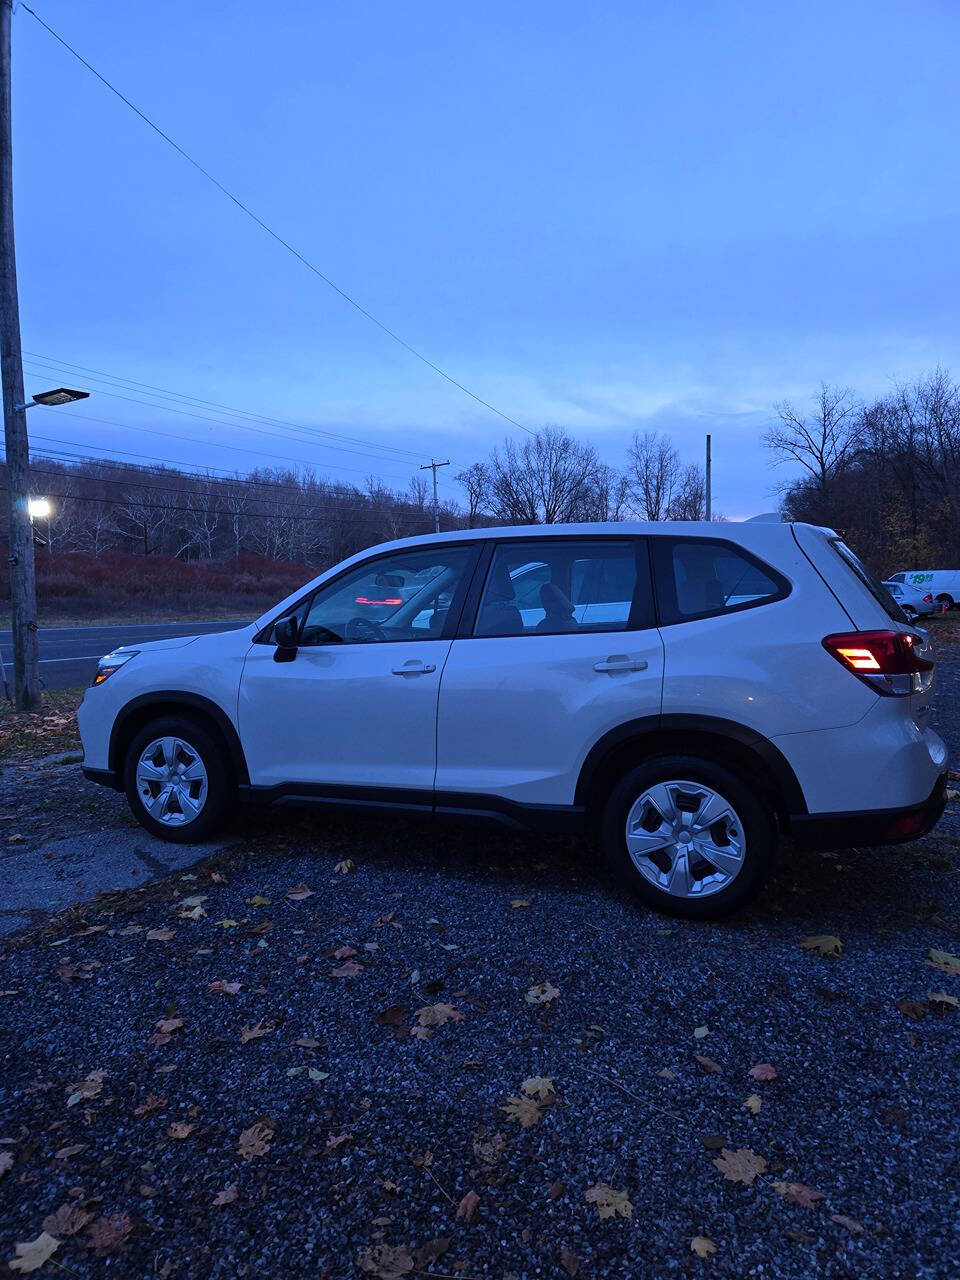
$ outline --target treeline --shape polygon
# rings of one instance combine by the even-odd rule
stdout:
[[[788,403],[777,405],[777,423],[763,436],[776,461],[800,465],[803,475],[783,488],[781,506],[785,517],[841,529],[849,542],[880,576],[903,569],[960,567],[960,389],[941,368],[911,384],[900,386],[883,398],[865,404],[848,389],[822,386],[808,414]]]
[[[171,465],[145,466],[95,459],[68,463],[35,456],[31,472],[31,491],[50,500],[50,515],[35,520],[36,537],[52,557],[79,552],[97,559],[110,552],[169,558],[184,562],[237,560],[245,556],[322,568],[380,541],[433,532],[432,490],[425,475],[415,473],[405,490],[395,491],[373,478],[363,487],[327,481],[308,471],[265,469],[228,477],[184,471]],[[441,530],[497,524],[547,523],[625,519],[703,518],[704,486],[701,468],[683,464],[668,437],[652,432],[634,435],[626,467],[618,469],[601,462],[594,448],[557,427],[546,427],[518,442],[509,439],[484,462],[475,463],[457,474],[466,502],[444,500],[439,511]]]

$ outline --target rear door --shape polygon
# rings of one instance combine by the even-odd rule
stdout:
[[[444,668],[438,716],[437,804],[442,807],[451,793],[502,797],[521,804],[572,805],[579,770],[590,747],[609,730],[628,720],[659,716],[663,666],[663,647],[655,624],[646,545],[641,538],[556,536],[499,541],[492,545]]]

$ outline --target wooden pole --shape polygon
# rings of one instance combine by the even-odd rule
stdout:
[[[13,646],[14,706],[19,710],[36,710],[41,704],[38,653],[36,591],[33,534],[29,511],[29,449],[24,395],[14,232],[11,91],[11,6],[8,0],[0,0],[0,374],[2,381],[7,479],[10,514],[9,560]]]

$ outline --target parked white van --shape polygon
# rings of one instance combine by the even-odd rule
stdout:
[[[920,570],[916,571],[902,571],[890,575],[888,581],[906,583],[925,593],[929,591],[933,594],[936,603],[952,608],[960,604],[960,570]]]

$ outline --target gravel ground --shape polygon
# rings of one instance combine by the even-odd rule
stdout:
[[[45,1229],[61,1242],[43,1274],[180,1278],[401,1276],[490,1277],[827,1277],[949,1280],[960,1252],[960,1163],[956,1098],[958,1009],[928,993],[960,997],[960,978],[928,964],[929,949],[960,954],[960,814],[951,811],[930,838],[904,847],[783,858],[777,878],[750,910],[723,924],[678,923],[643,910],[611,882],[588,847],[490,832],[279,813],[249,816],[242,845],[176,877],[63,914],[0,951],[0,1263]],[[955,751],[960,747],[960,651],[941,644],[938,724]],[[723,1148],[763,1158],[750,1185],[725,1178]],[[832,959],[800,946],[809,935],[839,936],[843,954]],[[107,795],[106,825],[124,823],[121,798]],[[750,1076],[757,1064],[773,1064],[775,1080]]]

